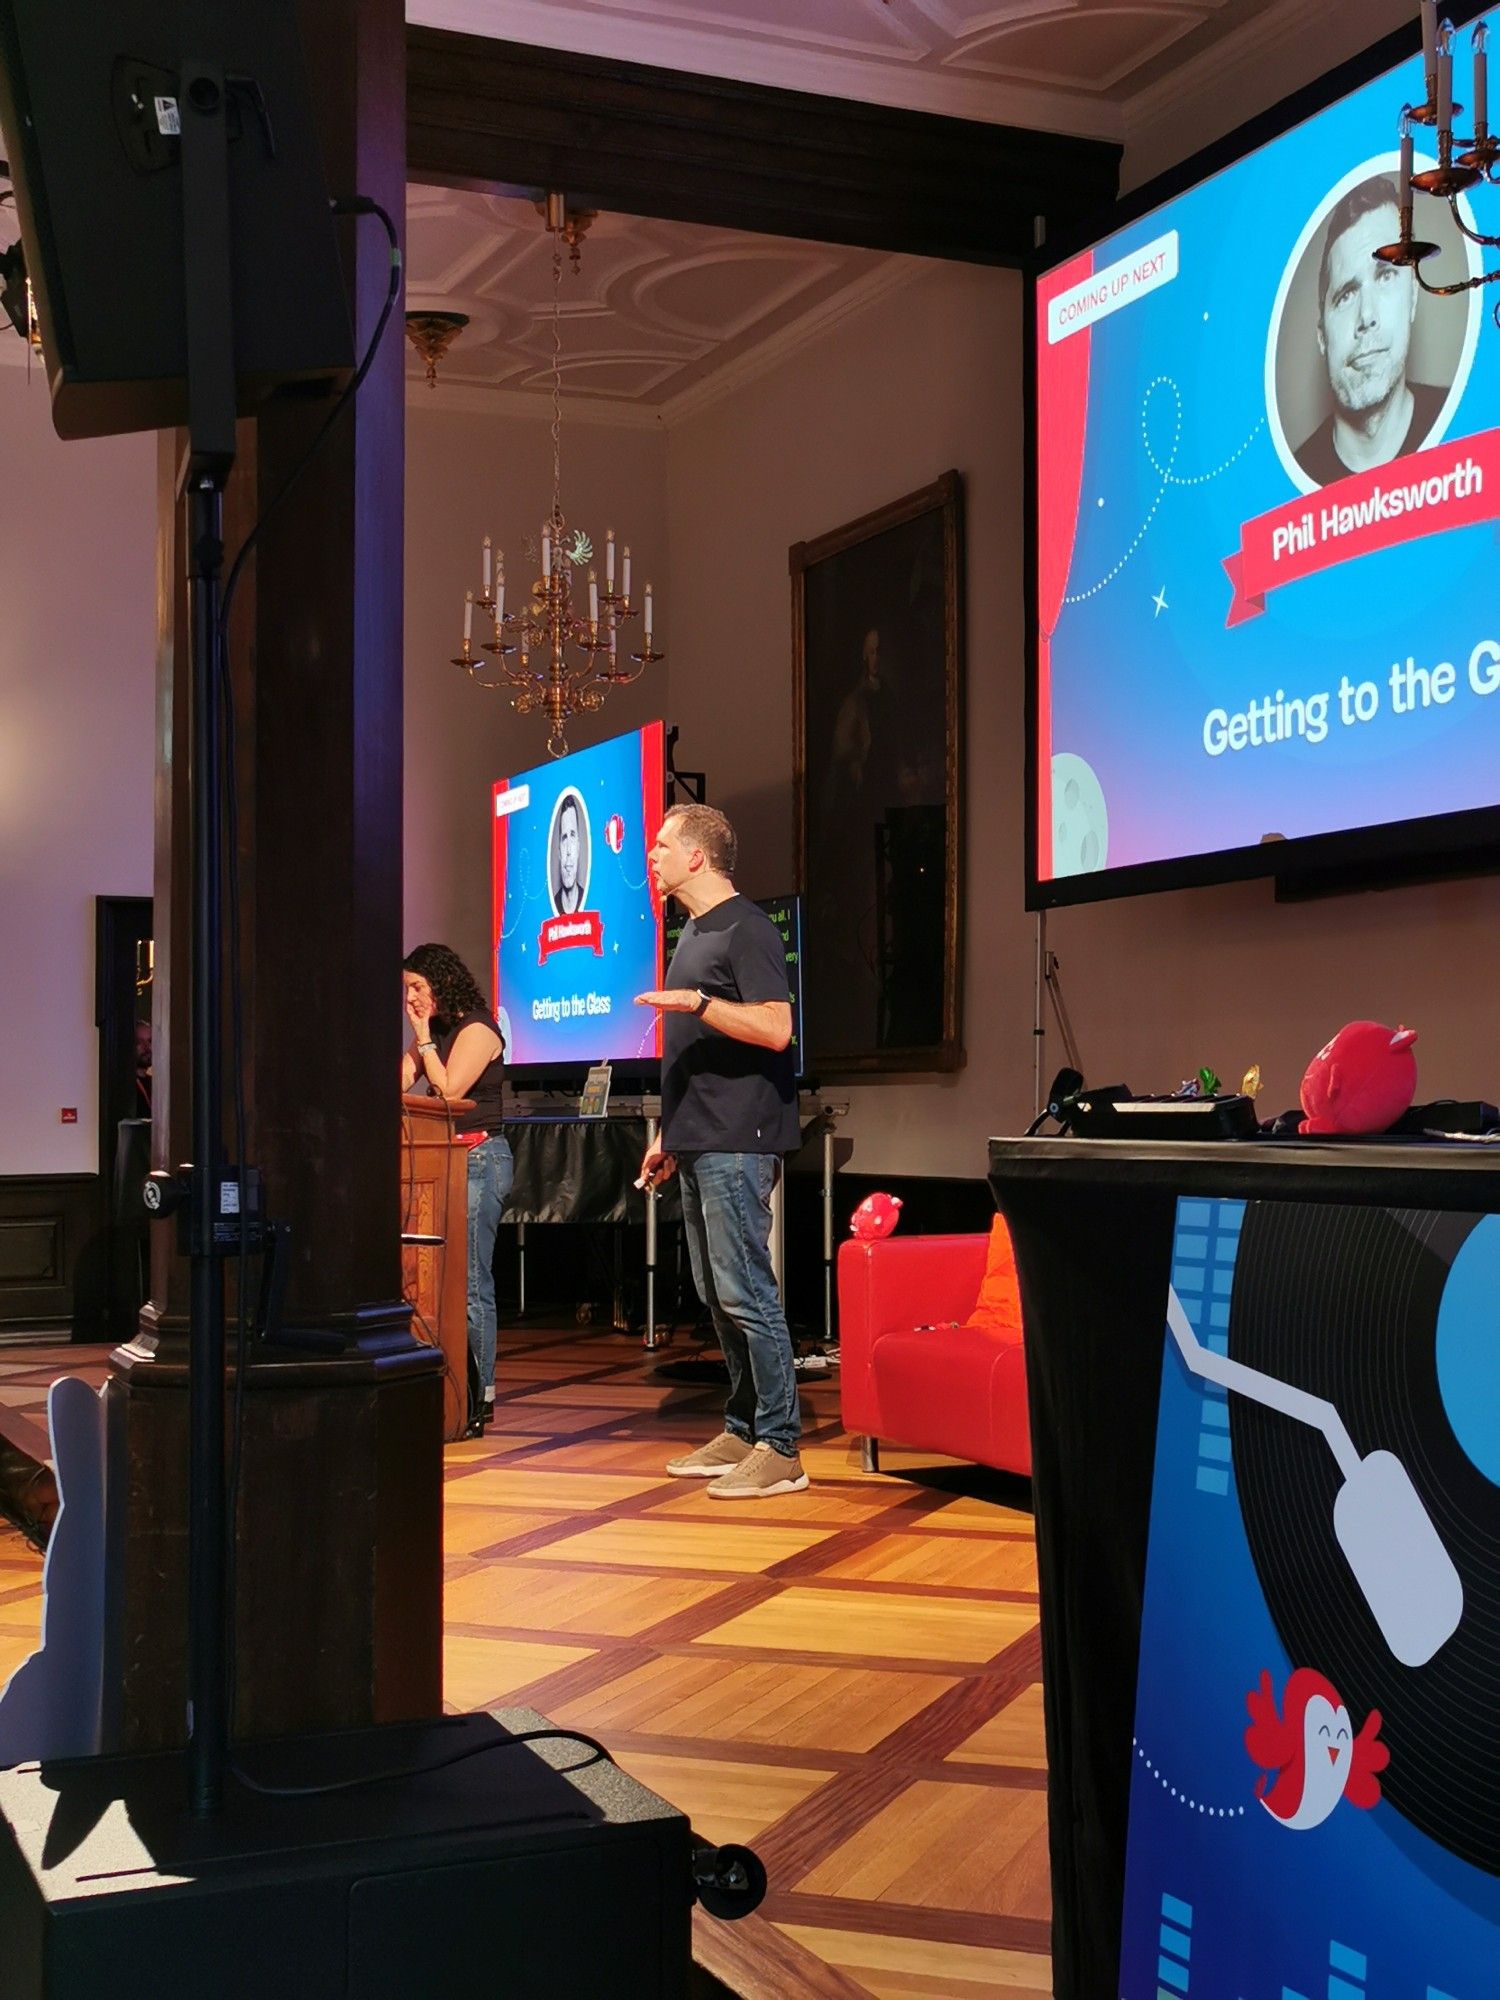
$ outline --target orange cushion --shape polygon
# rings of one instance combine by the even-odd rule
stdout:
[[[989,1240],[986,1268],[976,1304],[964,1326],[975,1330],[1019,1340],[1022,1332],[1019,1287],[1010,1235],[1004,1218],[997,1214],[993,1221]]]

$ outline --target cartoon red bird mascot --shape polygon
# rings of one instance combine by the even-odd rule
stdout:
[[[1263,1671],[1259,1687],[1246,1696],[1251,1722],[1244,1739],[1247,1753],[1262,1772],[1255,1791],[1265,1809],[1290,1830],[1309,1830],[1326,1820],[1342,1797],[1360,1809],[1372,1808],[1381,1798],[1378,1774],[1389,1763],[1389,1749],[1377,1739],[1382,1717],[1372,1709],[1356,1737],[1347,1708],[1330,1682],[1314,1669],[1299,1668],[1289,1677],[1284,1696],[1284,1715],[1278,1712],[1270,1671]]]

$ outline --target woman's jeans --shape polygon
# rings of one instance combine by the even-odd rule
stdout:
[[[792,1347],[770,1256],[771,1198],[780,1164],[775,1155],[709,1152],[680,1162],[683,1217],[695,1285],[709,1310],[729,1370],[730,1389],[725,1416],[725,1429],[747,1442],[763,1442],[790,1456],[797,1451],[800,1423]]]
[[[497,1323],[493,1257],[499,1221],[513,1181],[515,1163],[506,1138],[496,1133],[469,1150],[467,1166],[467,1330],[470,1352],[476,1368],[480,1396],[494,1384],[496,1361]]]

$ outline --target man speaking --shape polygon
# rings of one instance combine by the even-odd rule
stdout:
[[[728,1366],[730,1389],[722,1434],[667,1466],[673,1476],[707,1478],[714,1499],[763,1498],[807,1488],[799,1453],[800,1422],[792,1347],[769,1253],[771,1201],[781,1158],[800,1146],[785,950],[779,930],[733,885],[738,843],[728,820],[714,808],[693,805],[669,808],[647,858],[659,893],[678,897],[689,917],[667,973],[667,989],[638,995],[638,1003],[660,1011],[663,1031],[661,1139],[643,1156],[642,1181],[654,1186],[680,1171],[684,1222],[695,1285],[708,1308]]]
[[[1418,294],[1413,269],[1381,262],[1373,252],[1400,237],[1398,193],[1390,178],[1377,175],[1351,188],[1329,215],[1320,265],[1316,338],[1334,404],[1331,413],[1294,454],[1309,478],[1322,486],[1387,463],[1422,446],[1434,428],[1446,394],[1441,388],[1408,381],[1407,365]]]

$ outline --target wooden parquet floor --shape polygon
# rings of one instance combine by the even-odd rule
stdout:
[[[809,1492],[765,1502],[715,1503],[698,1483],[668,1479],[663,1461],[717,1431],[721,1394],[665,1381],[633,1340],[522,1329],[502,1336],[497,1428],[446,1453],[446,1698],[458,1710],[518,1700],[604,1740],[627,1770],[687,1812],[703,1837],[753,1845],[768,1868],[772,1889],[757,1916],[728,1925],[695,1913],[698,1959],[745,2000],[1041,2000],[1051,1992],[1045,1784],[1033,1526],[1005,1481],[930,1457],[887,1451],[880,1477],[865,1476],[838,1422],[837,1376],[802,1384]],[[26,1543],[0,1526],[0,1678],[36,1644],[41,1562]]]

